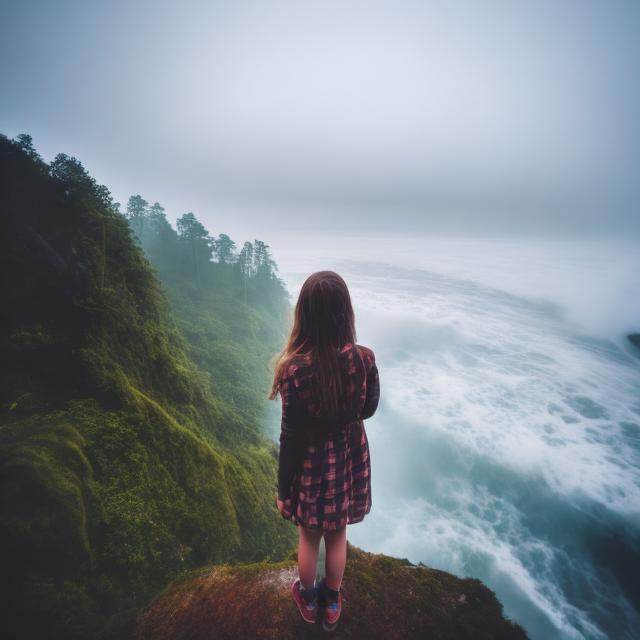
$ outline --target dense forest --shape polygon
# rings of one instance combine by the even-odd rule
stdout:
[[[2,218],[2,298],[0,350],[0,542],[4,573],[3,638],[124,638],[136,613],[176,577],[210,563],[284,559],[295,545],[295,530],[279,516],[274,506],[278,446],[260,431],[270,380],[269,360],[282,344],[291,304],[267,245],[257,239],[238,248],[227,234],[212,236],[191,212],[180,217],[174,230],[159,203],[148,204],[139,194],[131,197],[122,212],[107,188],[97,183],[77,159],[60,153],[50,164],[43,161],[26,134],[12,140],[0,135],[0,214]]]

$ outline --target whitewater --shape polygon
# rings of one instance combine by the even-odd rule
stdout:
[[[378,413],[366,423],[371,452],[373,508],[365,521],[349,528],[350,542],[367,550],[402,557],[463,576],[477,577],[495,591],[507,615],[523,625],[533,640],[640,638],[640,351],[626,340],[627,332],[640,332],[640,252],[634,239],[562,239],[429,235],[355,236],[289,234],[269,244],[294,303],[303,280],[314,270],[335,269],[349,285],[356,317],[357,341],[375,349],[382,390]]]

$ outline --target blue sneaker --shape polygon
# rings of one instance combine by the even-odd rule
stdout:
[[[339,591],[337,601],[329,600],[326,590],[325,582],[323,578],[318,588],[318,597],[321,603],[324,607],[324,612],[322,624],[324,630],[329,632],[334,631],[337,626],[341,614],[342,606],[342,586]]]

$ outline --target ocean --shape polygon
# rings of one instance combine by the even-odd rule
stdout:
[[[640,351],[626,340],[627,332],[640,332],[640,252],[634,240],[429,235],[351,236],[291,234],[269,244],[294,303],[303,280],[314,270],[333,269],[346,279],[356,316],[357,341],[374,349],[380,374],[381,398],[377,414],[365,423],[370,445],[372,473],[372,510],[362,523],[348,527],[349,541],[365,550],[408,559],[460,575],[479,578],[498,594],[506,615],[522,625],[533,640],[640,638]]]

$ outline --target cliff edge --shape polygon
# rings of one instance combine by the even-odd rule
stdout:
[[[368,553],[348,543],[347,565],[343,582],[343,609],[338,628],[331,635],[336,638],[402,640],[429,638],[435,640],[493,639],[525,640],[528,636],[520,626],[504,617],[501,604],[493,592],[478,579],[459,578],[449,573],[381,554]],[[276,638],[280,640],[326,636],[319,619],[315,626],[303,621],[291,596],[290,585],[298,574],[295,550],[287,559],[279,563],[224,564],[193,572],[171,584],[151,605],[140,613],[134,629],[134,640],[207,640]]]

